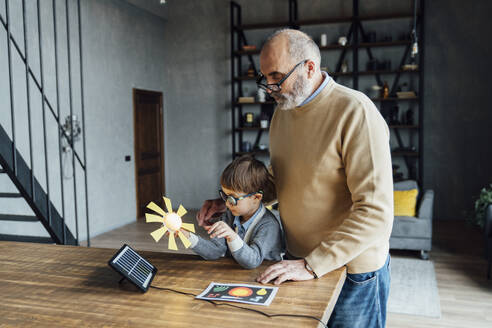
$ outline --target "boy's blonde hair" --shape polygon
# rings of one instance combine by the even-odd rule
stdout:
[[[266,203],[270,202],[276,199],[276,191],[273,177],[262,162],[249,155],[244,155],[235,159],[226,167],[221,176],[220,181],[221,185],[229,189],[236,191],[240,191],[248,194],[260,191],[260,189],[263,193],[263,202]]]

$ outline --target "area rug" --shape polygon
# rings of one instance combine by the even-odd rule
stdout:
[[[405,258],[391,257],[391,279],[390,292],[388,304],[388,312],[430,317],[435,318],[441,318],[440,301],[433,262],[428,260],[411,259]]]

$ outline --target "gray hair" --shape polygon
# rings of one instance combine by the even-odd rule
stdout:
[[[321,56],[319,48],[309,35],[305,33],[298,30],[290,29],[282,29],[277,31],[268,38],[263,48],[266,48],[274,40],[280,35],[286,35],[288,39],[289,45],[288,52],[292,59],[297,62],[307,59],[313,60],[317,67],[320,68]]]

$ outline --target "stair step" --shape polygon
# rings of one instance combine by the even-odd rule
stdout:
[[[4,214],[0,214],[0,220],[3,221],[9,221],[28,222],[37,222],[38,220],[39,219],[35,216],[29,215],[20,215]]]
[[[52,238],[49,242],[64,242],[69,245],[77,245],[78,243],[75,237],[69,229],[64,230],[64,221],[52,201],[48,201],[47,193],[36,178],[31,176],[31,170],[19,151],[13,147],[13,143],[9,136],[0,124],[0,168],[7,171],[8,174],[13,173],[10,168],[13,168],[13,154],[16,154],[16,175],[12,175],[11,179],[20,194],[6,193],[0,193],[0,201],[2,197],[23,197],[29,206],[49,233]],[[51,213],[51,220],[48,219],[48,213]],[[10,190],[1,190],[5,192]]]
[[[0,241],[4,241],[25,242],[42,243],[46,243],[53,244],[54,243],[52,239],[49,237],[27,236],[2,234],[1,234],[0,235]]]
[[[20,198],[23,196],[19,193],[0,193],[0,198]]]

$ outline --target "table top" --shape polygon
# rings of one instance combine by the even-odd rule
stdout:
[[[227,306],[216,306],[208,302],[187,295],[151,288],[144,294],[128,282],[118,283],[121,276],[109,267],[107,263],[117,250],[71,246],[8,242],[0,242],[0,326],[42,327],[46,326],[83,327],[115,326],[170,327],[318,327],[319,322],[309,318],[279,317],[269,318],[254,312]],[[245,270],[231,259],[225,258],[215,261],[206,261],[195,255],[151,252],[138,252],[159,269],[151,285],[198,295],[213,281],[221,283],[238,283],[258,285],[254,280],[271,262],[265,262],[257,269]],[[346,276],[346,268],[340,268],[319,279],[301,282],[288,282],[281,285],[270,307],[236,303],[228,303],[273,314],[293,314],[314,316],[326,323],[337,299]]]

